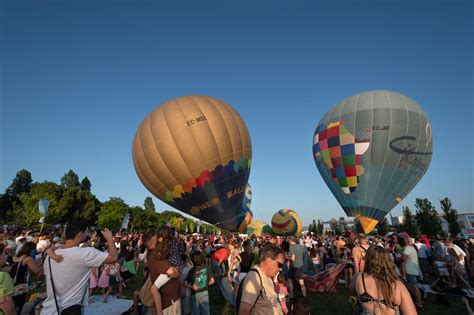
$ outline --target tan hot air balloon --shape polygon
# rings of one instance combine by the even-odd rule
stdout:
[[[249,176],[251,161],[251,141],[246,125],[238,113],[224,101],[208,96],[187,96],[173,99],[156,108],[146,117],[137,130],[133,143],[132,155],[136,173],[146,188],[158,198],[177,209],[222,228],[235,232],[238,227],[238,218]]]

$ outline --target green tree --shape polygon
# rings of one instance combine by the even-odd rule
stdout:
[[[347,221],[343,218],[345,217],[340,217],[338,222],[339,228],[339,229],[341,232],[342,233],[346,231],[347,231]]]
[[[91,190],[91,183],[87,176],[86,177],[85,176],[81,182],[80,186],[83,191],[90,192]]]
[[[7,220],[6,222],[11,222],[11,218],[14,218],[14,214],[8,214],[9,211],[12,211],[15,204],[17,208],[15,212],[19,211],[22,207],[20,199],[20,195],[27,193],[31,190],[32,181],[32,177],[30,172],[24,169],[18,171],[15,177],[12,182],[8,187],[5,192],[0,199],[0,218],[2,221]]]
[[[441,221],[438,217],[438,213],[434,208],[429,200],[425,198],[426,199],[417,198],[415,202],[415,206],[417,210],[415,217],[417,222],[420,227],[422,233],[430,236],[434,236],[439,235],[442,231]]]
[[[312,227],[311,232],[315,234],[318,234],[317,226],[316,221],[317,220],[313,219],[311,227]],[[319,220],[318,221],[319,223]]]
[[[457,209],[452,209],[452,204],[450,200],[446,197],[440,201],[442,210],[444,211],[444,215],[447,222],[448,222],[449,228],[449,232],[452,237],[456,237],[461,231],[458,219]]]
[[[315,233],[318,235],[322,236],[324,232],[324,226],[322,222],[318,219]]]
[[[403,213],[404,219],[403,223],[401,223],[399,227],[399,231],[402,232],[402,231],[407,233],[411,236],[414,237],[418,237],[420,234],[420,228],[415,217],[408,206],[404,207],[403,208]]]
[[[98,214],[98,223],[100,228],[106,228],[118,230],[120,228],[121,224],[126,212],[130,211],[130,207],[120,198],[116,197],[111,197],[109,200],[103,203],[100,211]]]
[[[331,219],[330,222],[330,227],[333,233],[337,235],[341,235],[342,231],[341,232],[339,221],[334,219]]]
[[[178,232],[185,232],[185,226],[184,217],[183,217],[174,216],[170,218],[169,222],[173,228],[174,227]]]
[[[385,236],[390,231],[390,227],[386,218],[384,217],[377,225],[377,233],[382,236]]]
[[[312,224],[310,223],[308,227],[308,232],[311,233],[312,231]]]
[[[80,185],[78,176],[74,171],[70,170],[61,178],[61,185],[66,189],[79,189],[81,185]]]
[[[155,213],[155,206],[151,197],[146,197],[146,198],[144,202],[144,207],[145,211],[146,209],[150,209],[154,211]]]
[[[10,196],[10,197],[19,198],[21,194],[26,193],[28,193],[31,189],[32,181],[33,183],[32,177],[30,172],[24,169],[18,171],[15,178],[13,180],[11,185],[7,188],[6,193],[6,194]]]

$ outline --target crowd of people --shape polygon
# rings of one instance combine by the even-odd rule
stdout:
[[[233,306],[236,314],[311,314],[311,304],[307,293],[312,290],[307,278],[315,277],[343,265],[340,282],[346,284],[352,295],[349,300],[354,312],[358,314],[414,314],[423,309],[426,297],[431,291],[436,292],[438,301],[447,295],[460,295],[468,313],[472,313],[469,302],[470,279],[474,271],[471,265],[474,260],[474,246],[468,240],[430,237],[412,238],[405,233],[371,237],[350,234],[317,236],[310,233],[299,236],[280,237],[268,234],[263,236],[236,234],[223,235],[179,234],[169,226],[163,226],[157,231],[125,231],[114,233],[107,229],[89,229],[83,221],[72,221],[64,228],[51,229],[40,232],[13,227],[4,229],[0,236],[0,311],[6,314],[81,314],[82,306],[92,303],[108,303],[111,294],[124,299],[123,289],[133,285],[135,300],[126,314],[212,314],[213,307],[209,302],[209,287],[216,284],[223,299]],[[46,284],[46,293],[27,303],[29,290]],[[140,271],[142,282],[133,281]]]

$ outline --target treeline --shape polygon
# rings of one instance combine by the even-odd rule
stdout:
[[[78,175],[74,171],[70,170],[62,177],[59,184],[47,181],[43,182],[34,182],[30,172],[22,168],[16,175],[12,182],[0,197],[0,224],[13,224],[26,227],[38,227],[41,215],[37,204],[41,198],[49,200],[49,206],[45,221],[45,225],[63,224],[71,220],[79,218],[85,220],[92,226],[105,227],[118,230],[126,213],[130,211],[129,229],[150,230],[155,229],[168,222],[180,232],[188,231],[192,233],[197,231],[197,222],[187,218],[176,212],[170,211],[156,212],[152,197],[145,198],[143,207],[132,207],[119,197],[112,197],[106,201],[102,202],[91,192],[92,185],[87,176],[80,180]],[[212,225],[200,224],[200,233],[216,233],[218,229]]]
[[[417,237],[421,235],[436,236],[447,236],[447,233],[442,229],[442,225],[438,212],[428,199],[417,198],[415,202],[415,214],[412,213],[409,207],[403,207],[404,222],[398,225],[396,229],[397,232],[406,232],[413,237]],[[452,202],[446,197],[440,201],[441,210],[444,217],[448,223],[449,229],[449,235],[453,237],[457,236],[461,231],[458,219],[458,214],[457,210],[452,208]],[[340,235],[347,231],[352,231],[358,233],[364,233],[363,229],[359,221],[355,218],[353,226],[349,226],[345,219],[342,217],[338,220],[332,218],[329,222],[330,227],[329,231],[334,233]],[[371,234],[384,236],[391,231],[391,227],[387,219],[383,218],[377,225],[375,229]],[[323,223],[319,220],[313,219],[313,223],[308,226],[308,231],[318,235],[323,235],[324,231]]]

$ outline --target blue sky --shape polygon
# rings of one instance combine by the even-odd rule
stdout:
[[[403,206],[413,206],[416,197],[429,198],[439,210],[439,198],[449,197],[460,212],[474,211],[473,171],[473,11],[471,1],[206,1],[176,2],[164,5],[154,1],[1,1],[1,112],[0,191],[8,186],[18,170],[24,168],[30,171],[35,181],[58,181],[70,169],[92,181],[93,191],[102,202],[113,196],[122,197],[129,205],[141,205],[149,194],[136,176],[131,157],[131,145],[136,129],[145,116],[156,106],[174,97],[193,94],[210,95],[227,101],[241,114],[250,131],[253,147],[253,161],[250,180],[253,190],[252,206],[254,217],[268,221],[277,209],[292,208],[300,214],[305,225],[315,218],[328,219],[345,215],[320,176],[312,157],[312,137],[317,123],[330,108],[348,96],[367,90],[386,89],[403,93],[418,102],[429,115],[433,127],[434,154],[429,170],[416,187],[392,213],[399,214]],[[158,211],[171,208],[154,197]]]

